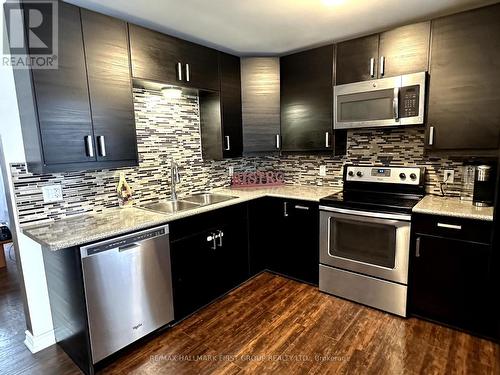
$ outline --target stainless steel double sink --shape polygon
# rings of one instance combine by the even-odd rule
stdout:
[[[237,197],[219,194],[203,193],[189,196],[179,200],[165,200],[155,203],[147,204],[141,207],[151,211],[168,214],[172,214],[197,208],[230,200]]]

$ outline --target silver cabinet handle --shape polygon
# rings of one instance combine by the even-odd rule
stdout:
[[[106,157],[107,156],[105,142],[105,137],[103,136],[98,136],[97,139],[99,156],[104,157]]]
[[[416,242],[416,250],[415,255],[418,259],[420,256],[420,248],[421,238],[419,237],[417,237]]]
[[[218,246],[221,247],[223,246],[223,238],[224,234],[223,231],[219,230],[217,235],[218,241],[219,239]]]
[[[280,149],[281,145],[281,143],[280,134],[276,134],[276,148],[279,149]]]
[[[373,78],[375,74],[374,68],[375,60],[373,57],[370,60],[370,76]]]
[[[190,68],[189,64],[185,64],[186,68],[186,81],[189,82],[190,82]]]
[[[295,209],[304,210],[309,210],[309,207],[300,205],[295,205]]]
[[[182,81],[182,66],[181,62],[178,62],[177,65],[177,75],[178,75],[177,77],[179,81]]]
[[[437,223],[437,227],[456,230],[461,230],[462,228],[462,226],[460,225],[455,225],[443,223]]]
[[[385,72],[385,56],[381,56],[380,59],[380,75],[383,76],[384,76]]]
[[[216,250],[217,246],[217,238],[215,234],[213,233],[208,236],[207,237],[206,241],[208,242],[212,242],[212,244],[210,248],[213,250]]]
[[[86,137],[85,135],[86,152],[88,157],[94,157],[94,153],[92,136],[91,135],[87,135]]]
[[[393,105],[393,116],[395,121],[399,121],[399,87],[395,87],[397,88],[394,88]]]
[[[230,138],[229,136],[225,136],[226,142],[225,150],[228,151],[230,150]]]
[[[428,144],[431,146],[433,146],[434,142],[434,126],[430,126],[429,131],[429,139]]]
[[[329,132],[325,132],[325,147],[328,148],[330,147],[330,141]]]
[[[288,217],[289,216],[288,211],[288,203],[286,202],[284,202],[284,217]]]

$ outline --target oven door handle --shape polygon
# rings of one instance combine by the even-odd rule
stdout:
[[[403,221],[411,221],[411,215],[397,214],[381,213],[365,211],[361,211],[348,209],[344,209],[320,205],[320,210],[338,213],[350,215],[361,216],[365,217],[385,219]]]

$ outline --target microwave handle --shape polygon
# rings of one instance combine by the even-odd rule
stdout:
[[[399,99],[400,91],[399,87],[395,87],[397,88],[394,88],[393,107],[393,117],[395,121],[399,121]]]

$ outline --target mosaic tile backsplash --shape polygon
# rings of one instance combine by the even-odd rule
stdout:
[[[194,96],[184,96],[179,99],[165,99],[159,92],[142,89],[134,89],[134,97],[139,157],[139,166],[135,168],[40,175],[34,175],[28,172],[24,164],[11,164],[15,196],[21,224],[31,224],[42,221],[55,220],[88,212],[98,212],[118,205],[115,189],[121,171],[125,172],[126,177],[134,192],[135,205],[170,197],[170,158],[174,158],[180,166],[181,182],[177,187],[179,196],[205,191],[229,185],[228,167],[232,166],[236,172],[259,169],[284,171],[286,183],[342,187],[342,168],[345,163],[355,163],[389,165],[425,166],[428,170],[427,189],[429,193],[438,193],[443,169],[455,169],[455,185],[448,186],[447,193],[457,195],[461,176],[461,162],[424,156],[424,127],[378,130],[355,130],[348,133],[348,154],[344,157],[309,155],[256,156],[220,161],[203,161],[201,154],[198,98]],[[60,184],[63,190],[63,202],[44,204],[41,186]],[[319,165],[327,165],[327,177],[318,177]]]

